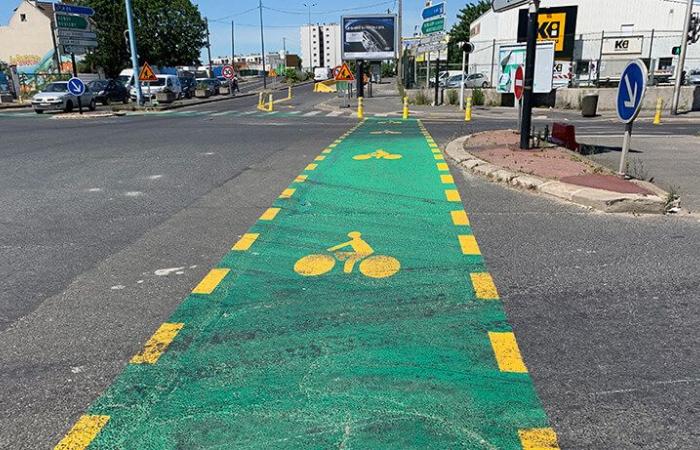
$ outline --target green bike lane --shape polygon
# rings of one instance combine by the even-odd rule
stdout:
[[[440,150],[418,120],[367,119],[320,152],[250,229],[180,305],[108,389],[75,424],[56,449],[339,448],[396,448],[553,449],[558,447],[519,352],[493,282],[485,266],[459,195]]]

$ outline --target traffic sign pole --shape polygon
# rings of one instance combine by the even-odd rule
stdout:
[[[71,53],[71,59],[73,71],[73,77],[76,78],[78,77],[77,66],[76,62],[75,55],[74,53]],[[79,108],[79,112],[81,116],[83,114],[82,105],[82,95],[78,95],[77,98]]]
[[[625,123],[625,130],[618,174],[625,175],[626,171],[626,159],[629,151],[631,140],[633,124],[641,108],[645,94],[648,78],[648,72],[646,67],[641,60],[633,60],[625,68],[620,77],[620,83],[617,94],[616,105],[618,118]]]
[[[693,0],[687,0],[688,2],[682,37],[679,61],[677,66],[671,110],[672,115],[677,115],[680,99],[682,76],[684,69],[687,51],[689,30],[692,18],[693,4]]]
[[[137,44],[133,19],[131,0],[125,0],[126,11],[128,27],[132,66],[134,85],[136,89],[137,104],[142,105],[143,96],[141,89],[141,85],[138,79],[139,68],[137,48]]]
[[[538,27],[538,17],[540,2],[539,0],[534,0],[533,4],[529,12],[529,17],[527,37],[526,58],[526,64],[524,78],[524,92],[522,114],[522,118],[520,128],[520,149],[530,149],[530,141],[533,99],[534,95],[534,79],[536,50]]]
[[[625,131],[623,140],[623,144],[619,169],[618,174],[624,176],[626,172],[626,158],[629,151],[631,140],[632,131],[634,122],[628,122],[625,127]]]

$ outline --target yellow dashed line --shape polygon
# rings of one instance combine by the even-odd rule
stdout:
[[[154,334],[146,343],[143,350],[132,358],[130,363],[135,364],[155,364],[177,335],[184,325],[183,323],[163,323]]]
[[[220,268],[215,268],[210,271],[200,282],[194,289],[191,293],[198,294],[211,294],[230,271],[230,269]]]
[[[326,157],[321,155],[320,155],[315,158],[315,161],[321,161],[325,160]]]
[[[437,163],[437,169],[440,171],[449,171],[449,167],[447,163]]]
[[[431,148],[431,152],[434,154],[441,154],[441,151],[437,148]]]
[[[444,160],[444,156],[441,154],[435,154],[433,155],[435,160]]]
[[[463,210],[454,210],[456,211],[451,211],[451,215],[454,226],[469,226],[470,222],[467,213]]]
[[[499,296],[494,282],[491,275],[485,272],[480,273],[471,273],[470,276],[472,284],[474,288],[477,299],[484,300],[498,300]]]
[[[232,248],[232,250],[237,251],[245,251],[250,249],[250,248],[257,239],[259,237],[259,233],[246,233],[240,238]]]
[[[96,415],[82,415],[79,419],[66,435],[54,448],[54,450],[82,450],[86,449],[110,419],[110,416]]]
[[[290,188],[286,189],[285,189],[279,197],[281,199],[287,199],[291,198],[294,193],[295,193],[296,189]]]
[[[444,184],[454,184],[454,180],[453,176],[449,175],[440,175],[441,182]]]
[[[305,169],[307,171],[312,171],[316,169],[317,168],[317,164],[308,164]]]
[[[489,337],[499,369],[503,372],[520,373],[528,373],[527,369],[522,359],[514,333],[510,332],[488,332]]]
[[[557,433],[555,433],[553,429],[549,428],[528,428],[530,429],[518,430],[518,436],[520,436],[520,444],[523,448],[523,450],[559,450],[559,445],[557,442]]]
[[[264,221],[269,221],[274,220],[274,219],[279,212],[281,208],[268,208],[262,215],[259,219],[259,220]]]
[[[531,429],[524,429],[518,430],[519,436],[523,450],[559,450],[556,432],[551,428],[535,428]]]
[[[331,148],[331,149],[336,147],[338,145],[335,143],[331,144],[327,147],[330,148]]]
[[[321,152],[324,154],[330,154],[332,151],[333,150],[328,148],[326,149],[325,149]]]
[[[481,255],[479,247],[474,236],[472,235],[460,235],[458,236],[461,249],[463,254],[468,255]]]
[[[461,198],[459,192],[456,190],[445,190],[445,194],[447,201],[452,202],[461,202]]]
[[[306,175],[300,175],[295,178],[294,182],[298,183],[302,183],[306,181],[308,178],[308,176]]]

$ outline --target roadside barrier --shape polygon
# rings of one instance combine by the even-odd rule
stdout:
[[[473,103],[472,97],[468,97],[466,100],[465,116],[464,120],[469,123],[472,119],[472,101]]]
[[[409,118],[409,113],[408,98],[406,95],[403,100],[403,119],[405,120]]]
[[[363,101],[363,97],[358,97],[357,113],[359,121],[364,119],[364,112]]]
[[[663,100],[662,98],[658,98],[656,107],[656,111],[653,122],[654,125],[659,125],[661,124],[661,120],[663,105]]]

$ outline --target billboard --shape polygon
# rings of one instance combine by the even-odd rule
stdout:
[[[396,26],[397,22],[395,15],[360,15],[356,16],[342,16],[341,21],[342,60],[378,60],[393,59],[397,57],[398,39]]]
[[[498,93],[514,93],[514,86],[515,72],[518,66],[525,66],[526,52],[526,46],[523,44],[516,44],[512,45],[501,45],[499,49],[499,55],[498,59],[500,67],[497,89]],[[534,93],[547,93],[551,92],[553,87],[554,51],[555,44],[551,42],[544,42],[537,45],[534,83]]]
[[[538,15],[538,42],[549,41],[554,42],[555,46],[555,55],[556,59],[573,59],[574,53],[575,37],[578,7],[576,6],[569,6],[565,7],[541,8]],[[526,42],[527,38],[528,10],[522,8],[519,12],[518,39],[519,42]]]

